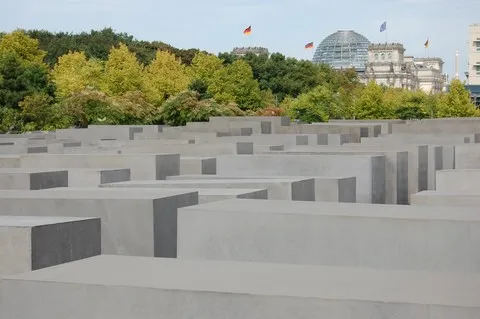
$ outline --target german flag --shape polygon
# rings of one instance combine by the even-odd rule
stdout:
[[[427,48],[429,47],[429,40],[428,37],[425,43],[424,42],[424,47]]]
[[[252,30],[251,26],[248,26],[243,32],[244,35],[250,35]]]
[[[305,49],[312,49],[314,46],[314,42],[310,42],[305,45]]]

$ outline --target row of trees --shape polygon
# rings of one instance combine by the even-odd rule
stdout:
[[[232,115],[286,115],[306,122],[327,121],[332,118],[380,119],[399,118],[405,119],[477,115],[476,109],[470,102],[469,95],[460,81],[453,81],[448,93],[433,95],[381,87],[373,83],[361,85],[354,70],[336,71],[325,65],[319,65],[286,57],[278,53],[269,56],[248,54],[240,58],[226,52],[217,56],[195,50],[179,50],[160,42],[138,41],[125,34],[116,34],[110,29],[76,35],[63,33],[53,34],[46,31],[17,31],[0,35],[0,131],[19,131],[62,128],[74,125],[84,127],[90,124],[159,124],[182,125],[189,121],[205,121],[209,116]]]

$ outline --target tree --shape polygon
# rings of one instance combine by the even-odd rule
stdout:
[[[97,90],[87,88],[83,91],[73,94],[59,103],[59,111],[65,119],[71,125],[75,125],[83,128],[88,127],[89,124],[121,124],[124,115],[115,107],[114,107],[106,94]]]
[[[25,98],[25,96],[32,94],[35,92],[44,92],[50,95],[53,95],[54,88],[48,77],[48,71],[43,65],[31,63],[25,64],[24,62],[18,54],[14,52],[5,52],[0,57],[0,105],[5,107],[18,109],[18,103]]]
[[[150,103],[148,103],[145,94],[139,91],[130,91],[118,96],[110,97],[108,101],[112,111],[118,116],[118,124],[130,125],[135,124],[153,124],[157,122],[161,119],[161,110]]]
[[[57,97],[64,98],[84,90],[88,87],[98,88],[99,84],[99,79],[102,77],[103,67],[99,61],[95,60],[88,60],[84,52],[70,52],[60,57],[52,72],[52,79],[56,86],[56,93]]]
[[[200,53],[196,54],[192,61],[190,68],[190,72],[193,80],[200,80],[204,82],[208,85],[210,84],[215,73],[217,71],[223,68],[222,60],[215,56],[216,55],[211,55],[200,52]]]
[[[130,52],[128,48],[125,44],[121,43],[118,48],[112,47],[107,61],[105,64],[105,70],[101,87],[104,92],[110,95],[120,95],[127,92],[141,90],[143,79],[143,69],[141,65],[137,60],[135,54]]]
[[[184,91],[166,101],[162,107],[163,111],[162,117],[165,124],[175,126],[184,125],[189,122],[208,121],[210,116],[239,116],[244,114],[235,104],[222,105],[213,100],[199,100],[200,97],[198,93],[193,91]]]
[[[451,81],[448,93],[442,96],[439,102],[439,107],[437,115],[439,117],[469,117],[476,116],[478,112],[477,111],[474,105],[471,101],[469,92],[468,91],[460,80],[456,79]]]
[[[224,104],[235,102],[243,110],[249,109],[254,110],[263,107],[261,92],[257,81],[253,78],[253,74],[250,66],[244,60],[239,60],[227,66],[216,71],[210,84],[208,90],[214,97],[217,102]]]
[[[187,89],[190,82],[190,78],[186,71],[186,67],[171,53],[164,51],[157,51],[156,58],[150,65],[145,68],[144,83],[144,89],[148,101],[156,105],[160,105],[171,96]]]
[[[23,121],[27,127],[31,130],[39,130],[48,129],[50,124],[53,124],[54,120],[55,114],[52,110],[52,106],[53,98],[49,95],[43,92],[34,92],[34,93],[25,97],[19,104],[21,111],[21,116]]]
[[[394,109],[384,103],[384,93],[381,86],[380,86],[374,81],[370,81],[367,85],[362,91],[355,104],[355,119],[390,119],[394,117]]]
[[[5,35],[0,39],[0,56],[3,56],[7,54],[14,53],[18,56],[23,63],[28,63],[40,65],[43,65],[43,60],[47,52],[39,49],[39,45],[38,40],[31,38],[27,35],[21,30],[17,30]]]
[[[320,122],[327,122],[332,114],[334,118],[337,112],[338,102],[336,96],[328,86],[317,86],[316,88],[306,93],[301,94],[298,98],[292,101],[288,107],[287,114],[293,119],[297,119],[305,123]]]

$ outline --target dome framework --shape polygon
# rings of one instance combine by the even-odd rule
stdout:
[[[340,30],[328,36],[318,45],[313,58],[313,63],[325,63],[336,69],[342,69],[354,67],[358,71],[363,71],[368,60],[368,49],[370,42],[366,37],[352,30]]]

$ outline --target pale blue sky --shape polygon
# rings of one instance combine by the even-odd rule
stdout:
[[[384,19],[388,24],[388,42],[402,42],[407,50],[405,54],[424,57],[425,53],[423,44],[428,36],[430,43],[429,56],[440,56],[445,62],[445,72],[453,76],[455,49],[460,51],[460,68],[462,79],[467,63],[466,55],[468,24],[480,22],[480,0],[345,0],[341,1],[307,0],[155,0],[4,0],[0,12],[0,31],[10,31],[17,28],[75,32],[111,27],[117,31],[129,33],[141,40],[159,40],[180,48],[199,48],[215,53],[229,51],[235,46],[257,45],[266,47],[272,52],[280,52],[288,56],[306,59],[312,59],[314,50],[304,50],[304,44],[311,41],[317,45],[326,36],[340,29],[352,29],[364,35],[372,42],[385,42],[385,34],[378,31]],[[243,37],[242,30],[252,24],[252,36]]]

